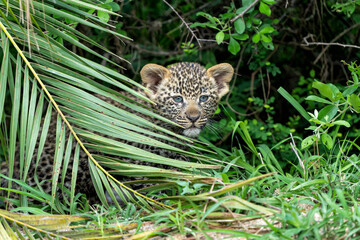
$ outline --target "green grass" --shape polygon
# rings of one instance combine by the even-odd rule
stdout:
[[[27,32],[20,20],[21,10],[16,0],[0,2],[1,44],[0,108],[0,157],[9,164],[8,178],[0,173],[0,178],[12,180],[15,157],[19,150],[20,179],[13,179],[10,185],[1,187],[0,191],[20,194],[20,199],[0,197],[0,206],[11,210],[0,210],[0,239],[16,239],[20,236],[31,239],[103,239],[120,238],[145,239],[155,236],[190,236],[217,239],[225,237],[243,237],[249,239],[360,239],[360,195],[360,162],[357,129],[344,121],[346,114],[357,119],[360,102],[358,90],[358,77],[360,69],[355,63],[351,63],[352,85],[341,92],[336,86],[316,83],[312,93],[317,89],[323,98],[312,95],[306,99],[328,105],[318,110],[319,120],[315,115],[315,109],[306,109],[282,87],[278,91],[300,114],[309,129],[301,129],[303,133],[290,135],[273,144],[265,143],[252,135],[247,121],[238,121],[229,114],[226,126],[231,143],[227,149],[219,147],[208,139],[211,130],[192,145],[192,140],[163,129],[146,120],[103,101],[96,94],[104,95],[134,110],[155,118],[163,118],[125,98],[114,89],[120,89],[142,98],[131,86],[143,88],[136,82],[112,69],[121,67],[90,47],[95,47],[114,57],[114,54],[96,41],[76,30],[72,25],[80,23],[97,31],[102,31],[124,39],[129,39],[87,11],[95,9],[105,15],[113,12],[99,6],[96,1],[78,1],[56,2],[56,7],[34,0],[34,10],[27,12],[32,21],[33,32]],[[52,112],[59,113],[56,123],[56,146],[51,194],[45,193],[39,187],[30,187],[25,181],[31,164],[37,164],[48,134]],[[92,179],[102,204],[90,205],[85,195],[75,192],[80,149],[86,152],[89,160]],[[193,162],[175,160],[137,149],[108,136],[147,144],[187,155]],[[183,170],[179,172],[142,165],[138,166],[117,161],[122,157],[156,163],[165,163]],[[105,66],[76,54],[62,44],[63,40],[110,64]],[[147,176],[149,180],[119,182],[112,174],[121,170],[124,176]],[[154,139],[192,146],[191,150],[187,151]],[[146,182],[154,184],[137,191],[128,186]],[[65,174],[72,174],[71,186],[64,187]],[[56,193],[58,187],[69,198],[59,199]],[[73,164],[72,172],[60,171],[61,167]],[[114,201],[116,193],[123,199],[124,206]],[[92,149],[106,154],[92,154],[86,149]],[[36,163],[30,161],[37,147]],[[108,204],[106,190],[115,204]],[[69,137],[65,136],[64,131],[74,129]],[[166,134],[153,133],[154,128]],[[269,105],[268,114],[273,116]],[[63,6],[68,11],[59,11]],[[40,186],[41,180],[35,179]]]

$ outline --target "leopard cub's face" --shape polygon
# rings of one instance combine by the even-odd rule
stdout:
[[[161,115],[173,121],[181,126],[182,133],[186,136],[194,138],[198,136],[201,130],[206,124],[208,120],[215,112],[219,101],[223,95],[227,93],[229,88],[228,85],[232,77],[234,71],[231,65],[225,63],[216,65],[207,70],[203,67],[196,63],[181,62],[173,65],[167,68],[154,64],[149,64],[143,67],[141,74],[142,80],[144,84],[150,91],[147,95],[157,104],[156,108]]]

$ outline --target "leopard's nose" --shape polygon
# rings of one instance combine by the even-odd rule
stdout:
[[[187,115],[189,114],[186,115],[187,119],[188,119],[192,122],[195,122],[199,119],[200,115],[201,114],[191,115]]]
[[[200,115],[200,110],[197,104],[193,101],[189,101],[189,103],[185,112],[185,117],[193,123],[194,123],[199,119],[201,114]]]

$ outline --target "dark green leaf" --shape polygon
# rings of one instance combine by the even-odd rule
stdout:
[[[266,43],[268,43],[272,42],[272,38],[270,36],[262,35],[261,36],[261,40]]]
[[[359,96],[355,94],[350,94],[352,95],[348,96],[347,101],[349,104],[349,105],[353,107],[355,111],[359,113],[360,111],[360,98]]]
[[[249,37],[249,35],[247,34],[240,34],[242,35],[236,34],[232,34],[231,36],[235,39],[242,41],[244,41],[248,39]]]
[[[268,25],[264,26],[266,27],[261,28],[259,32],[263,34],[270,33],[274,32],[275,30],[272,26]]]
[[[274,0],[261,0],[264,2],[270,5],[274,4],[275,3],[277,2]]]
[[[344,126],[349,128],[350,126],[350,124],[346,121],[343,120],[339,120],[332,123],[335,125],[339,125]]]
[[[101,20],[106,23],[109,21],[110,17],[111,16],[107,13],[102,11],[97,11],[97,15],[100,19]]]
[[[301,149],[304,149],[310,146],[315,142],[316,138],[316,136],[314,135],[310,135],[312,136],[309,136],[302,141],[301,145]]]
[[[261,41],[262,45],[267,49],[270,50],[274,50],[274,46],[272,42],[267,42]]]
[[[236,55],[240,50],[240,45],[234,38],[230,37],[230,40],[228,48],[229,52],[230,52],[234,55]]]
[[[234,26],[237,33],[240,34],[244,33],[245,29],[245,24],[243,19],[241,18],[237,19],[234,23]]]
[[[332,88],[327,84],[325,84],[321,82],[315,81],[312,85],[313,88],[318,89],[321,95],[333,101],[335,100],[335,96],[334,96]]]
[[[307,97],[306,96],[305,100],[312,101],[320,102],[323,103],[327,104],[331,104],[333,103],[325,99],[314,95],[311,95]]]
[[[335,116],[338,110],[338,108],[336,106],[332,105],[328,105],[319,111],[318,119],[321,121],[330,122]]]
[[[265,3],[264,2],[260,2],[259,11],[264,14],[268,16],[272,15],[271,14],[271,10],[269,6]]]
[[[333,146],[333,141],[331,137],[326,133],[323,133],[321,136],[322,143],[329,149],[331,149]]]
[[[217,33],[216,36],[216,40],[218,44],[221,44],[224,39],[224,32],[221,31]]]
[[[347,97],[353,93],[358,89],[358,85],[355,85],[351,86],[348,88],[343,92],[343,96],[344,98]]]
[[[258,43],[260,40],[260,34],[259,33],[255,33],[252,38],[252,40],[254,43]]]

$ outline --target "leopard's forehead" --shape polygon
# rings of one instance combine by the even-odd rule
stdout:
[[[172,92],[181,94],[183,96],[191,98],[191,97],[196,96],[205,92],[209,92],[211,88],[214,88],[209,80],[209,78],[206,74],[206,69],[197,63],[185,62],[179,62],[181,63],[174,64],[168,67],[168,69],[171,73],[171,77],[169,83],[172,87]]]

